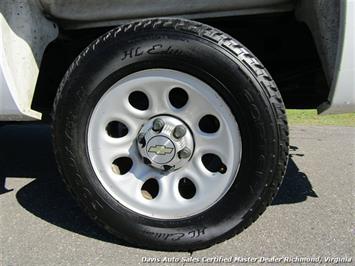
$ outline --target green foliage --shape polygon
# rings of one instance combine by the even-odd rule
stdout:
[[[313,109],[311,110],[302,110],[288,109],[287,114],[288,120],[290,125],[325,125],[344,126],[348,126],[355,127],[355,113],[344,114],[328,115],[317,115],[317,111]]]

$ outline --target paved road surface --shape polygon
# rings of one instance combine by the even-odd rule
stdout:
[[[248,259],[264,257],[321,257],[323,264],[326,257],[340,258],[353,256],[354,244],[354,193],[355,161],[354,154],[355,128],[337,127],[305,127],[299,126],[291,128],[291,157],[285,179],[277,198],[258,221],[241,234],[225,242],[205,250],[190,253],[168,253],[137,249],[129,246],[116,240],[91,223],[76,206],[64,189],[55,168],[50,141],[49,129],[45,126],[31,125],[21,126],[5,126],[0,129],[0,265],[132,265],[143,264],[144,259],[154,258],[162,260],[166,258],[175,259],[180,262],[173,265],[182,265],[184,260],[201,260],[209,258],[219,261],[219,256],[225,259],[239,257]]]

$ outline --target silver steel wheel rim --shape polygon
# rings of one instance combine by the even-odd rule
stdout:
[[[99,100],[92,113],[89,122],[87,141],[89,157],[93,168],[97,177],[107,192],[122,205],[135,212],[149,217],[161,219],[174,219],[185,218],[203,212],[212,206],[224,196],[234,182],[238,171],[241,159],[242,145],[239,128],[234,116],[222,98],[208,85],[202,81],[188,74],[178,71],[166,69],[151,69],[137,72],[129,75],[114,84]],[[186,125],[193,135],[194,149],[191,157],[179,169],[172,171],[163,171],[143,163],[142,157],[137,144],[137,138],[142,128],[155,117],[164,115],[176,118]],[[218,156],[226,167],[225,172],[213,172],[207,169],[202,160],[205,154],[214,154]],[[169,99],[169,92],[174,88],[181,88],[188,94],[188,102],[181,108],[174,107]],[[139,110],[131,105],[129,101],[129,95],[136,91],[142,92],[148,97],[149,105],[148,110]],[[213,133],[203,132],[198,124],[205,115],[212,115],[218,119],[219,127],[217,131]],[[113,121],[117,121],[124,124],[128,128],[128,132],[125,136],[118,138],[111,137],[107,131],[107,125]],[[142,186],[151,178],[156,180],[159,188],[158,193],[153,199],[148,199],[142,195]],[[132,162],[132,166],[127,173],[119,174],[112,167],[114,160],[128,156]],[[186,178],[192,182],[196,190],[194,196],[188,199],[183,197],[179,188],[179,183],[182,178]]]

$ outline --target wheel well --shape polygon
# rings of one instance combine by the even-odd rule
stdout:
[[[243,16],[224,18],[205,19],[200,21],[215,27],[229,34],[245,45],[257,56],[270,72],[280,90],[287,108],[315,108],[327,99],[329,88],[311,32],[305,23],[297,21],[293,12],[276,14]],[[42,60],[34,97],[32,104],[32,108],[43,113],[44,119],[48,119],[56,92],[61,80],[69,66],[80,52],[95,39],[110,29],[111,27],[76,30],[61,30],[58,38],[47,46]]]

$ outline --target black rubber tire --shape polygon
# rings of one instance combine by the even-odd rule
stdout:
[[[205,248],[229,238],[240,232],[256,220],[272,201],[279,188],[286,167],[288,156],[288,128],[284,105],[280,94],[269,73],[253,54],[236,40],[224,33],[207,25],[183,19],[154,18],[134,22],[115,28],[92,43],[80,54],[70,67],[62,81],[55,100],[53,115],[53,132],[55,153],[59,167],[68,188],[88,215],[105,229],[135,246],[151,249],[166,250],[193,250]],[[167,221],[149,218],[128,210],[110,196],[103,187],[94,173],[88,157],[86,135],[89,119],[93,109],[103,93],[115,82],[125,76],[136,71],[151,68],[167,68],[183,71],[199,78],[216,90],[229,106],[240,128],[243,148],[241,165],[236,180],[226,195],[212,207],[200,214],[184,219]]]

